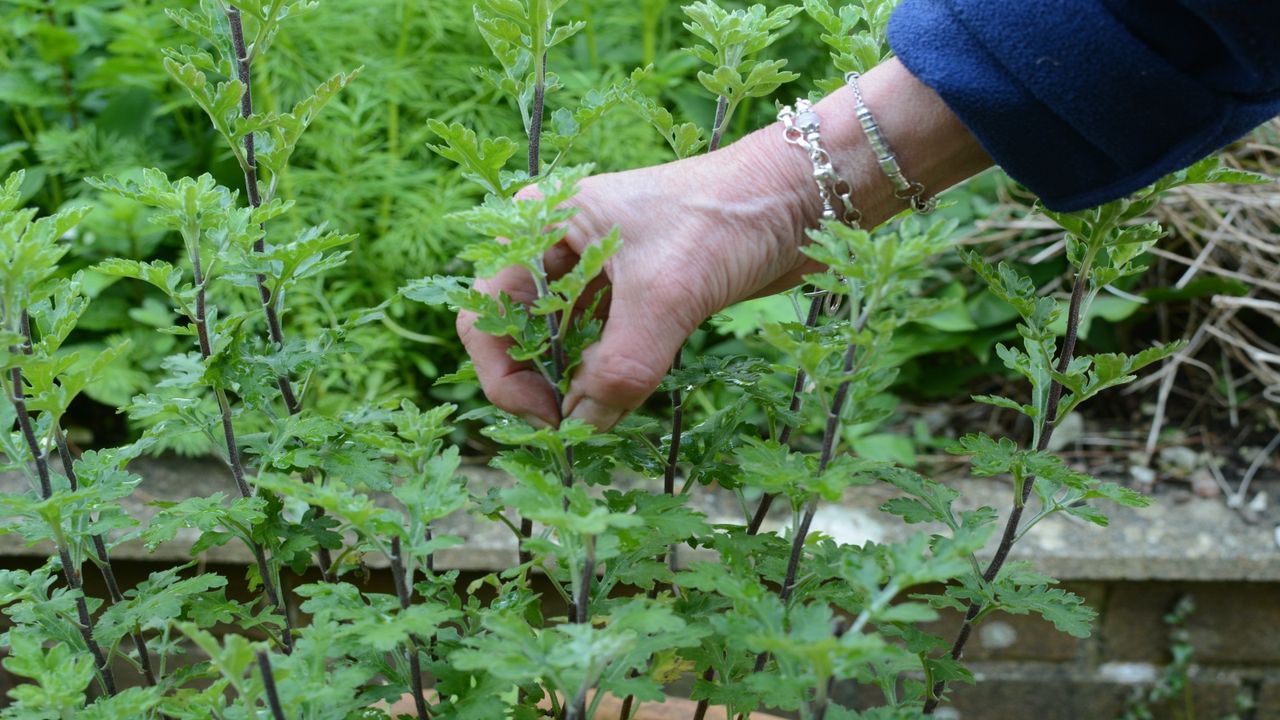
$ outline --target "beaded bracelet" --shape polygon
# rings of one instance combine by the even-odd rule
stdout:
[[[851,197],[852,187],[834,171],[829,153],[821,146],[820,119],[809,100],[797,99],[795,106],[783,106],[778,113],[778,120],[784,125],[784,136],[787,142],[797,146],[805,151],[813,166],[813,174],[823,206],[823,220],[839,220],[857,227],[863,215],[853,206]]]
[[[852,90],[855,98],[855,111],[860,124],[863,129],[876,156],[878,163],[895,188],[895,197],[901,200],[908,200],[914,210],[920,213],[928,213],[936,209],[936,198],[925,198],[925,188],[921,183],[908,181],[904,175],[895,155],[883,136],[862,95],[858,81],[860,74],[856,72],[849,72],[844,78]]]

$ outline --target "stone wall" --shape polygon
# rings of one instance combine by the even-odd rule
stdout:
[[[1170,701],[1149,705],[1154,717],[1182,720],[1221,720],[1234,715],[1242,720],[1280,720],[1280,582],[1109,581],[1065,583],[1066,588],[1081,595],[1099,614],[1091,638],[1077,639],[1057,632],[1046,621],[1026,616],[994,616],[980,626],[965,652],[979,684],[960,687],[949,710],[953,719],[1036,718],[1040,720],[1098,720],[1122,717],[1128,698],[1153,685],[1170,661],[1171,627],[1164,620],[1182,597],[1190,597],[1195,607],[1183,625],[1193,661],[1186,675],[1189,690]],[[951,637],[959,617],[951,617],[945,635]]]

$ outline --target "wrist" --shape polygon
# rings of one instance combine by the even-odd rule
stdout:
[[[804,240],[806,231],[819,225],[822,213],[822,204],[814,182],[813,167],[803,151],[787,143],[780,123],[773,123],[751,133],[721,151],[735,176],[742,179],[743,192],[770,207],[770,223],[779,239],[787,240],[797,248]]]
[[[968,131],[932,90],[918,81],[900,62],[892,58],[864,75],[861,84],[863,96],[908,180],[922,184],[928,198],[992,165],[990,159]],[[780,122],[754,132],[723,151],[731,156],[735,176],[756,180],[753,192],[785,205],[790,234],[798,244],[804,241],[804,231],[819,224],[823,208],[814,178],[814,167],[804,151],[785,140]],[[820,118],[822,143],[840,177],[850,185],[853,206],[862,213],[862,226],[872,229],[908,207],[882,169],[858,120],[853,92],[846,86],[823,99],[814,108]]]

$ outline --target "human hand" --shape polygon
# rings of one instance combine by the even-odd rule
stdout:
[[[474,314],[459,314],[456,328],[472,359],[486,396],[496,406],[535,422],[556,425],[562,417],[573,417],[606,431],[655,391],[684,340],[704,319],[737,301],[790,289],[819,267],[800,252],[806,229],[817,225],[821,206],[805,153],[786,144],[776,124],[710,154],[663,165],[587,178],[571,203],[580,210],[569,223],[566,238],[549,252],[544,262],[552,279],[574,266],[583,249],[618,226],[624,246],[603,268],[610,291],[601,307],[604,323],[600,341],[586,350],[560,407],[546,378],[533,367],[509,358],[510,341],[476,331]],[[863,76],[862,92],[908,175],[936,193],[990,165],[990,160],[941,99],[892,59]],[[852,98],[846,89],[832,94],[815,107],[823,121],[823,143],[850,186],[866,227],[873,227],[906,207],[880,170],[855,117]],[[522,303],[537,298],[533,280],[525,269],[509,268],[475,286],[490,295],[504,292]]]
[[[500,408],[553,426],[562,416],[577,418],[607,430],[628,412],[643,403],[661,381],[684,340],[705,318],[738,300],[788,289],[816,267],[798,251],[808,219],[808,202],[786,189],[795,183],[783,177],[792,168],[745,161],[744,146],[668,164],[587,178],[570,204],[578,208],[564,239],[544,259],[552,279],[573,267],[582,251],[617,226],[624,243],[603,269],[609,290],[601,310],[604,321],[601,340],[586,350],[561,407],[557,407],[552,389],[537,369],[509,358],[510,339],[491,336],[474,329],[475,315],[460,313],[457,329],[472,358],[487,398]],[[477,283],[476,288],[494,295],[503,291],[518,302],[532,302],[537,292],[527,269],[512,267]]]

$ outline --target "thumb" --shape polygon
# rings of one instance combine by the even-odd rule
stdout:
[[[641,405],[656,389],[666,375],[674,357],[692,329],[677,313],[664,313],[641,302],[623,302],[624,298],[615,296],[599,342],[584,351],[582,363],[575,373],[563,405],[564,416],[589,423],[601,431],[608,431],[628,413]]]

